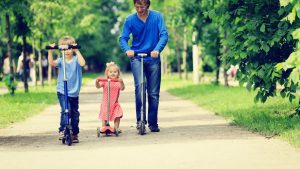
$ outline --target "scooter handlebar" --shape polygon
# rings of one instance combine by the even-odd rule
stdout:
[[[97,78],[96,81],[99,82],[107,82],[109,80],[112,82],[119,82],[119,80],[117,79],[113,79],[101,78]]]
[[[46,46],[47,51],[48,50],[57,49],[62,50],[75,49],[79,49],[82,47],[79,45],[54,45],[56,46],[51,47],[53,46]]]
[[[135,51],[134,56],[139,57],[151,57],[151,53],[136,53]]]

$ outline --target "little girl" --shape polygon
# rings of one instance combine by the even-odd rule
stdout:
[[[100,110],[99,117],[102,121],[102,126],[103,128],[106,124],[107,120],[112,121],[114,121],[114,127],[120,134],[121,130],[119,129],[120,119],[121,117],[122,119],[123,113],[122,109],[118,101],[120,90],[124,90],[125,88],[124,82],[123,81],[121,77],[120,79],[120,68],[113,62],[111,62],[106,64],[105,76],[107,79],[111,79],[110,86],[110,106],[109,119],[107,119],[107,109],[108,99],[107,101],[108,95],[108,91],[107,93],[108,86],[108,82],[106,81],[103,82],[96,80],[96,88],[100,88],[103,87],[103,93],[101,106]]]

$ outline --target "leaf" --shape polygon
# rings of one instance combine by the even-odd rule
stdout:
[[[258,77],[263,78],[264,78],[265,74],[263,69],[260,69],[258,72]]]
[[[247,53],[243,52],[240,53],[240,58],[242,58],[243,59],[247,57]]]
[[[246,89],[249,91],[251,91],[252,87],[252,83],[250,82],[248,82],[246,86]]]
[[[299,80],[299,71],[298,73],[297,69],[293,69],[293,70],[290,75],[289,77],[293,83],[294,81],[295,85]]]
[[[260,91],[258,91],[255,97],[254,102],[256,103],[261,99],[261,95],[262,96]]]
[[[293,9],[291,13],[287,16],[287,18],[290,22],[291,24],[295,21],[296,17],[296,9]]]
[[[260,28],[260,31],[264,33],[265,31],[265,24],[262,24]]]
[[[290,102],[294,101],[292,100],[296,98],[297,97],[293,94],[290,94],[289,99]]]
[[[290,0],[280,0],[280,6],[287,6],[289,4]]]
[[[286,97],[286,94],[285,90],[281,90],[280,93],[281,97],[284,98]]]
[[[285,12],[284,8],[280,8],[278,12],[279,15],[281,15]]]
[[[296,30],[292,32],[292,35],[294,39],[300,39],[300,28],[296,29]]]
[[[263,44],[261,48],[262,49],[267,53],[269,52],[270,48],[267,44]]]
[[[265,103],[267,99],[267,95],[263,95],[261,99],[262,103]]]
[[[275,67],[276,71],[281,71],[283,69],[284,63],[278,63]]]
[[[254,52],[258,52],[259,51],[259,47],[256,45],[252,45],[252,47]]]

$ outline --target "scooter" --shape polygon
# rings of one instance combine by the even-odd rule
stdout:
[[[62,51],[63,67],[64,88],[64,93],[65,101],[64,103],[65,107],[64,114],[66,118],[64,119],[66,120],[65,123],[66,125],[63,132],[64,133],[64,137],[62,139],[62,144],[65,144],[71,146],[73,141],[72,134],[73,136],[73,133],[71,123],[71,118],[69,109],[68,98],[68,94],[67,79],[66,74],[65,55],[65,50],[72,49],[79,49],[81,48],[80,45],[63,45],[57,46],[57,45],[53,47],[49,46],[46,46],[46,49],[57,49],[61,51]]]
[[[141,61],[141,80],[142,78],[141,87],[141,103],[141,109],[140,116],[141,114],[140,121],[138,123],[138,134],[142,135],[146,134],[146,126],[145,128],[146,122],[142,119],[146,118],[143,116],[146,116],[146,86],[144,74],[144,58],[150,56],[150,54],[146,53],[137,53],[136,56],[140,57]]]
[[[107,79],[99,78],[98,77],[97,82],[106,82],[108,83],[107,94],[108,92],[107,99],[107,115],[106,113],[107,118],[105,126],[100,128],[99,126],[97,129],[97,137],[99,137],[102,135],[100,134],[105,134],[107,136],[111,136],[109,135],[116,134],[114,135],[119,136],[119,131],[114,128],[111,127],[109,123],[110,115],[110,88],[111,82],[119,82],[118,80],[114,79]]]

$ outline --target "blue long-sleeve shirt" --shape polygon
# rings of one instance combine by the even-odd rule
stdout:
[[[162,15],[158,12],[153,10],[149,10],[149,14],[147,18],[146,22],[144,22],[138,17],[137,13],[132,14],[127,17],[125,21],[121,35],[119,39],[119,42],[122,50],[125,52],[129,50],[134,50],[136,54],[137,53],[149,53],[155,50],[160,52],[163,50],[167,43],[168,39],[168,35]],[[130,39],[130,35],[131,33],[133,38],[131,47],[128,46],[128,40]]]

